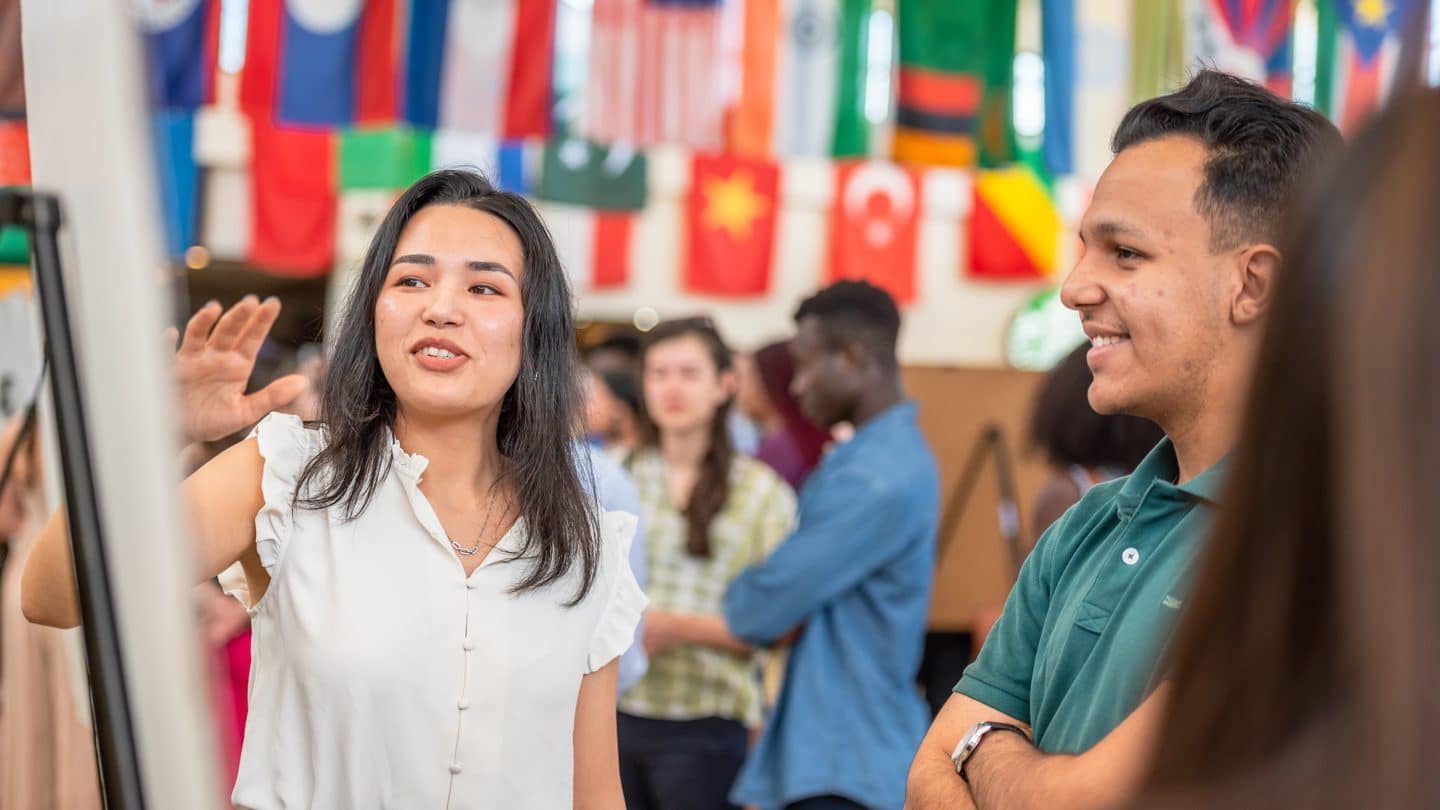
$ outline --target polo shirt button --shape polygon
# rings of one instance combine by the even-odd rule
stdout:
[[[472,640],[467,638],[463,643],[462,647],[466,652],[475,650],[475,642]]]
[[[1139,562],[1140,554],[1136,548],[1131,547],[1126,549],[1122,552],[1122,561],[1127,565],[1133,566]]]
[[[470,705],[469,701],[461,697],[457,704],[457,708],[462,711],[468,709]]]
[[[461,773],[462,769],[461,765],[457,762],[453,762],[448,765],[449,772],[453,774],[457,774]]]

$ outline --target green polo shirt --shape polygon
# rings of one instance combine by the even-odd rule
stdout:
[[[1005,605],[1003,616],[990,633],[977,660],[967,668],[954,690],[1031,725],[1038,748],[1053,753],[1077,753],[1092,747],[1140,704],[1157,683],[1168,643],[1188,587],[1188,575],[1203,539],[1227,465],[1226,459],[1185,484],[1176,486],[1178,467],[1172,443],[1166,438],[1145,458],[1131,476],[1095,486],[1047,531],[1025,563]]]

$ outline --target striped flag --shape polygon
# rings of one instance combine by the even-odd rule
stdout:
[[[337,126],[354,123],[381,123],[393,120],[398,112],[396,0],[249,0],[246,55],[240,90],[242,108],[259,120],[306,126]]]
[[[969,220],[969,274],[975,278],[1004,281],[1045,279],[1054,272],[1061,229],[1061,220],[1048,190],[1030,168],[1020,165],[1001,169],[980,171],[975,178],[973,189],[973,206]]]
[[[589,81],[583,130],[591,140],[647,146],[662,143],[677,143],[697,149],[718,150],[723,146],[724,91],[720,77],[724,63],[720,35],[720,0],[594,0]]]
[[[1294,5],[1292,0],[1189,0],[1190,52],[1196,61],[1263,83],[1279,96],[1289,97],[1291,89],[1291,33]]]
[[[988,165],[1008,161],[1014,154],[1014,135],[1010,120],[1009,77],[1015,54],[1016,0],[972,0],[962,3],[939,0],[915,0],[899,4],[900,61],[894,156],[902,162],[963,167],[982,162]]]
[[[215,65],[217,57],[220,4],[219,0],[145,0],[141,5],[141,18],[147,41],[152,102],[156,107],[192,109],[213,101]]]
[[[252,133],[251,201],[251,237],[248,259],[253,265],[283,275],[317,277],[328,272],[335,253],[337,205],[337,150],[334,133],[329,131],[287,129],[256,121]]]
[[[405,85],[406,118],[415,125],[517,138],[547,135],[551,132],[551,73],[556,5],[549,0],[412,0],[411,7]]]
[[[1331,116],[1347,134],[1358,129],[1382,103],[1395,83],[1401,52],[1401,34],[1423,18],[1422,9],[1414,0],[1334,0],[1337,26],[1335,47],[1329,52],[1335,64],[1317,66],[1319,70],[1332,70],[1336,79],[1334,97],[1328,99]]]
[[[464,168],[482,171],[499,189],[528,195],[535,186],[535,176],[538,172],[539,146],[536,142],[520,140],[505,141],[490,135],[447,130],[439,130],[434,133],[431,144],[431,169]]]

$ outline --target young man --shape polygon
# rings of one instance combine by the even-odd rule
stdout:
[[[733,803],[768,808],[898,808],[903,802],[907,764],[924,733],[929,713],[914,683],[922,652],[934,564],[939,485],[936,462],[916,423],[916,406],[905,398],[895,351],[900,317],[893,300],[882,290],[861,282],[839,282],[802,303],[796,315],[798,330],[791,346],[797,368],[792,388],[808,418],[827,428],[845,422],[856,427],[854,438],[829,453],[800,492],[798,526],[765,562],[742,573],[727,590],[722,617],[658,617],[668,632],[687,643],[720,644],[735,638],[752,645],[769,645],[798,630],[780,697],[730,796]]]
[[[1273,246],[1279,225],[1303,177],[1340,138],[1323,116],[1234,77],[1204,70],[1179,92],[1142,103],[1127,113],[1113,140],[1116,157],[1101,177],[1080,228],[1085,251],[1061,290],[1066,305],[1078,311],[1092,345],[1090,403],[1100,413],[1128,413],[1152,419],[1168,434],[1129,478],[1098,485],[1048,530],[1026,565],[978,659],[966,672],[914,758],[908,786],[910,808],[1108,807],[1125,799],[1143,773],[1147,748],[1161,707],[1164,650],[1185,595],[1186,576],[1223,480],[1280,256]]]

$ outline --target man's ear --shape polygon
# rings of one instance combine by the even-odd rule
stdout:
[[[1280,252],[1270,244],[1257,244],[1244,249],[1237,258],[1239,281],[1232,303],[1231,316],[1236,325],[1248,325],[1260,321],[1268,311],[1273,296],[1274,288],[1281,262]]]
[[[858,373],[865,370],[870,360],[867,350],[858,340],[852,340],[847,342],[841,352],[842,357],[848,365]]]

